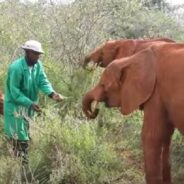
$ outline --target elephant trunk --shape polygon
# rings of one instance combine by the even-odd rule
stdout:
[[[99,111],[100,110],[96,108],[96,106],[98,102],[96,101],[94,99],[90,94],[91,93],[89,93],[85,95],[82,102],[82,107],[83,111],[88,118],[93,119],[97,117]],[[93,111],[92,109],[92,103],[95,101],[96,103],[94,109]]]

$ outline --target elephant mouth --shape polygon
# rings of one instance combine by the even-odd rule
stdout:
[[[102,61],[101,60],[98,64],[98,66],[103,67],[104,67],[104,65]]]
[[[106,108],[120,108],[120,104],[109,101],[108,97],[107,99],[106,97],[104,101],[103,101],[105,105]]]
[[[108,100],[106,100],[104,101],[105,107],[110,108],[111,107],[109,103],[108,104]]]
[[[105,107],[108,108],[114,107],[110,102],[108,98],[106,97],[104,100]]]
[[[100,66],[101,67],[105,67],[103,61],[99,61],[99,62],[92,61],[92,63],[88,63],[90,62],[84,64],[83,67],[85,69],[89,71],[93,71],[94,70],[98,67]]]
[[[99,65],[99,63],[92,63],[94,64],[89,64],[83,67],[85,70],[90,71],[94,71]]]

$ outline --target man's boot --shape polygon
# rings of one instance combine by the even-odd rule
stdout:
[[[14,140],[13,148],[14,152],[14,154],[16,157],[20,157],[22,160],[22,164],[28,164],[28,141],[26,141]]]

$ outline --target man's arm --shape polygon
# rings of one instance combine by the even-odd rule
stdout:
[[[39,82],[39,87],[43,93],[44,93],[54,100],[60,102],[58,101],[62,101],[63,100],[63,96],[59,94],[54,91],[50,82],[49,82],[45,73],[42,65],[41,64],[40,62],[40,67]]]
[[[55,93],[53,88],[52,87],[52,86],[48,79],[47,78],[47,77],[44,71],[43,67],[41,63],[38,64],[40,64],[39,77],[39,88],[42,92],[48,96],[52,96],[51,94]]]

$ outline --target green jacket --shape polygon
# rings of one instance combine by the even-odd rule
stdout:
[[[12,63],[9,68],[7,77],[5,94],[4,107],[4,130],[6,134],[9,138],[14,138],[20,140],[29,140],[28,128],[29,128],[28,122],[26,121],[26,117],[30,117],[33,115],[33,111],[30,105],[38,101],[38,94],[39,90],[40,90],[47,95],[51,94],[54,91],[43,69],[42,65],[40,61],[32,67],[32,69],[29,68],[24,57],[22,57]]]

